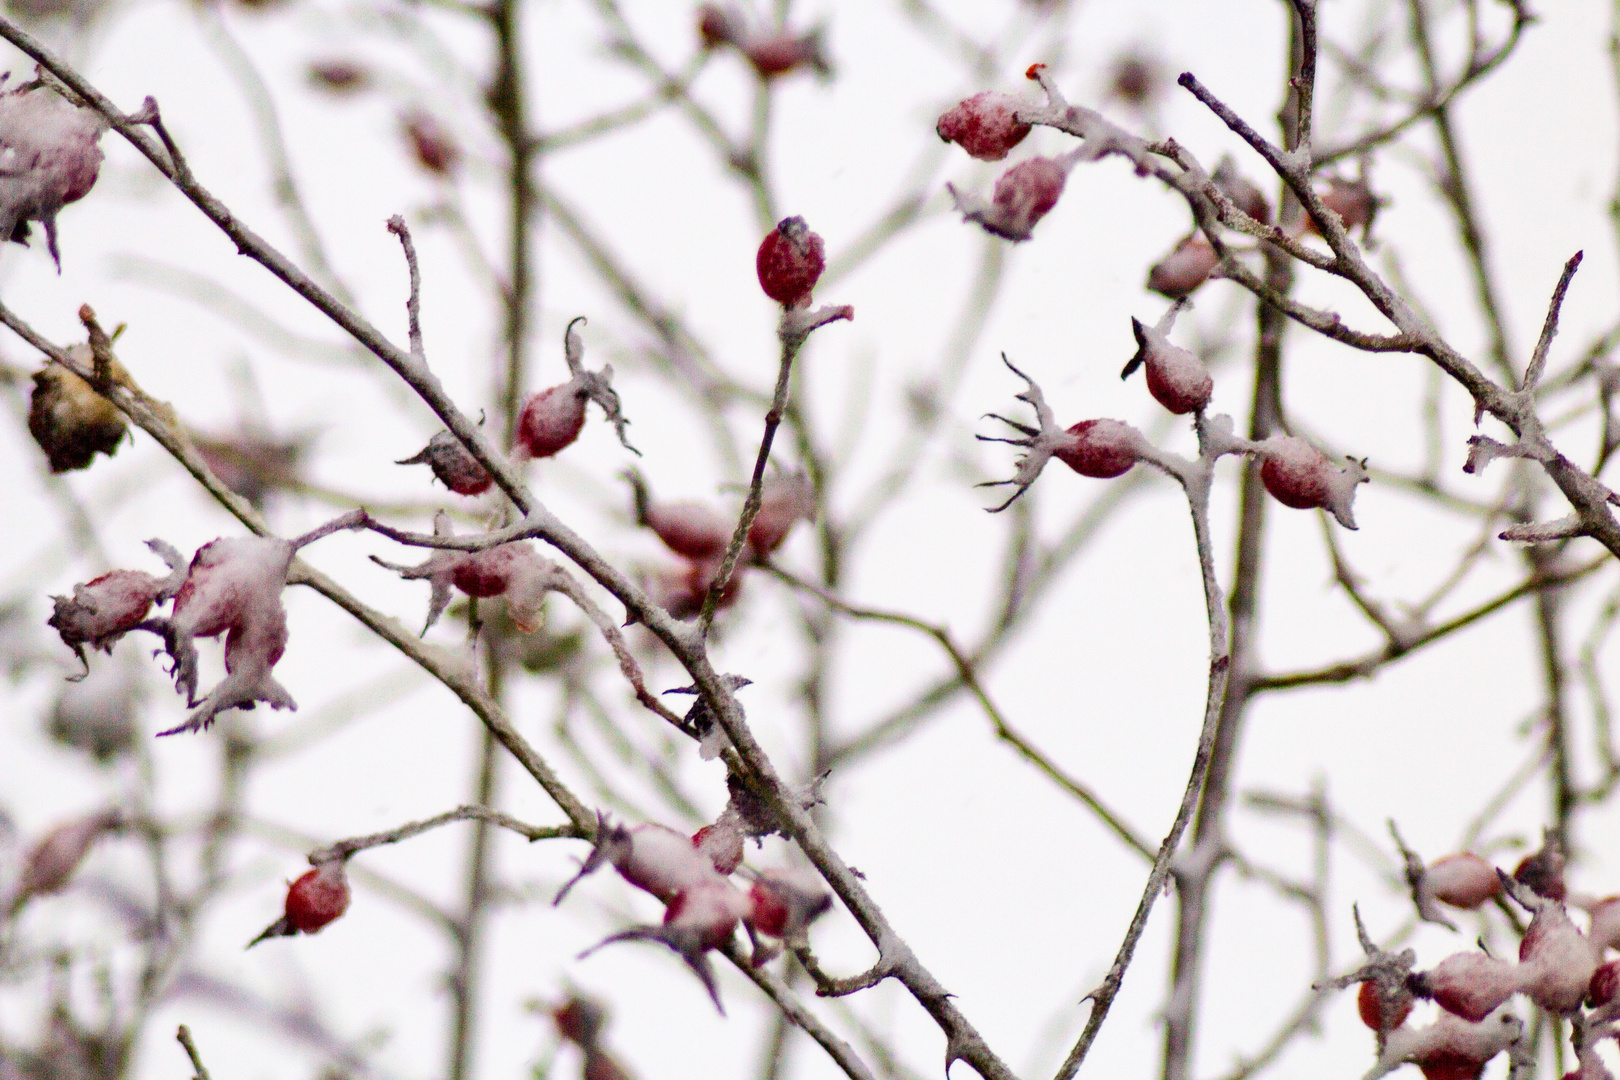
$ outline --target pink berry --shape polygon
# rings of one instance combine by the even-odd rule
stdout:
[[[770,477],[763,482],[761,507],[748,531],[748,544],[754,559],[763,559],[774,553],[781,545],[797,521],[813,519],[815,508],[814,487],[806,473],[800,471]]]
[[[1146,285],[1148,289],[1172,299],[1180,299],[1192,293],[1205,282],[1218,263],[1218,256],[1209,241],[1199,233],[1193,233],[1179,241],[1171,253],[1150,269]]]
[[[1461,853],[1442,858],[1426,869],[1422,886],[1436,898],[1452,906],[1465,909],[1474,909],[1501,893],[1500,880],[1494,867],[1473,853]]]
[[[1620,896],[1611,896],[1597,901],[1588,907],[1590,918],[1588,933],[1596,948],[1620,948]]]
[[[1261,479],[1267,491],[1283,505],[1297,509],[1323,508],[1329,510],[1346,529],[1355,529],[1352,506],[1356,487],[1367,480],[1365,468],[1354,460],[1348,460],[1345,467],[1334,466],[1319,450],[1303,439],[1295,436],[1274,436],[1261,443]]]
[[[1378,206],[1378,201],[1367,184],[1359,180],[1347,180],[1337,177],[1328,179],[1326,189],[1319,193],[1323,204],[1340,217],[1344,228],[1347,232],[1370,225]],[[1314,219],[1308,219],[1307,223],[1311,230],[1320,233]]]
[[[406,114],[401,119],[402,131],[415,159],[422,168],[439,176],[447,177],[454,173],[461,160],[461,148],[445,125],[433,115],[419,108]]]
[[[545,458],[555,455],[577,439],[584,425],[587,395],[571,382],[549,388],[530,397],[520,414],[517,436],[519,447],[531,458]]]
[[[1018,98],[1008,94],[986,91],[966,99],[941,115],[936,125],[936,132],[943,141],[956,143],[973,158],[988,161],[1000,161],[1031,132],[1033,126],[1017,119],[1016,111],[1021,103]]]
[[[722,821],[700,828],[692,837],[693,846],[710,859],[717,872],[728,876],[741,864],[744,854],[744,835],[742,829],[733,822]]]
[[[825,77],[831,74],[831,65],[825,54],[822,32],[819,28],[802,35],[779,34],[747,41],[742,44],[743,53],[762,80],[770,80],[806,67]]]
[[[711,50],[726,45],[737,45],[744,37],[744,28],[741,16],[736,10],[706,3],[699,10],[699,31],[702,48]]]
[[[1024,241],[1030,239],[1033,227],[1055,206],[1064,188],[1067,172],[1063,165],[1050,158],[1035,157],[1012,167],[998,180],[994,190],[992,211],[979,222],[992,233],[1013,241]]]
[[[471,496],[481,494],[493,485],[492,477],[451,432],[445,430],[436,434],[425,448],[417,454],[395,464],[427,464],[436,478],[454,493]]]
[[[690,560],[706,560],[716,558],[723,553],[731,535],[732,527],[720,514],[703,504],[694,502],[660,503],[653,500],[643,477],[636,470],[629,470],[623,475],[632,484],[636,524],[650,528],[671,551]]]
[[[1611,960],[1599,966],[1594,973],[1588,985],[1587,1004],[1592,1007],[1599,1007],[1612,1003],[1620,993],[1620,960]]]
[[[1118,477],[1131,469],[1138,459],[1139,434],[1130,425],[1112,419],[1094,419],[1079,422],[1068,429],[1071,441],[1055,449],[1054,456],[1082,475],[1105,479]]]
[[[1418,977],[1423,990],[1447,1011],[1472,1022],[1481,1021],[1520,988],[1521,974],[1515,965],[1479,952],[1466,952],[1452,955],[1444,960],[1431,971]]]
[[[289,888],[285,903],[285,915],[292,927],[302,933],[315,933],[345,913],[350,901],[350,895],[342,860],[333,860],[307,872],[296,880]]]
[[[10,909],[13,914],[33,897],[58,892],[63,889],[98,839],[107,832],[120,828],[124,822],[122,816],[117,810],[108,810],[59,825],[50,831],[31,848],[23,859],[20,876],[11,899]]]
[[[806,303],[825,266],[824,245],[822,238],[810,230],[804,218],[796,216],[784,219],[763,240],[757,252],[756,265],[759,282],[766,295],[786,307],[793,307]]]
[[[1537,911],[1520,944],[1521,989],[1541,1007],[1553,1013],[1566,1014],[1574,1012],[1584,998],[1599,965],[1599,952],[1571,921],[1560,903],[1548,903]]]
[[[104,154],[96,144],[108,124],[92,110],[79,108],[51,90],[32,82],[0,95],[0,157],[7,163],[0,177],[0,243],[8,240],[27,245],[31,221],[38,221],[45,229],[47,249],[61,271],[55,218],[63,206],[86,196],[96,181]]]
[[[1382,1000],[1378,983],[1374,979],[1361,982],[1357,997],[1358,1014],[1366,1026],[1375,1031],[1389,1031],[1402,1025],[1413,1009],[1413,1000],[1410,993],[1404,993],[1393,1002],[1387,1003]]]
[[[1203,411],[1212,397],[1213,380],[1203,362],[1189,351],[1171,343],[1165,333],[1157,328],[1148,326],[1133,318],[1132,327],[1140,349],[1122,372],[1122,378],[1128,377],[1138,366],[1145,364],[1147,385],[1153,397],[1170,412],[1179,415]]]
[[[113,645],[125,634],[140,624],[162,592],[164,583],[148,574],[131,570],[115,570],[82,585],[75,585],[72,598],[60,596],[53,597],[55,609],[47,624],[56,629],[64,642],[84,661],[83,644],[110,653]]]

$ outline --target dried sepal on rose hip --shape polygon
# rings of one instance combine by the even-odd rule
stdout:
[[[1178,301],[1155,326],[1149,327],[1133,317],[1131,321],[1138,350],[1122,371],[1121,378],[1126,379],[1139,367],[1145,366],[1147,385],[1152,396],[1169,411],[1178,415],[1200,412],[1209,404],[1213,389],[1213,380],[1203,362],[1193,353],[1170,342],[1168,334],[1182,305]]]
[[[518,453],[529,458],[546,458],[554,455],[574,442],[583,428],[587,401],[595,402],[613,426],[621,444],[635,453],[639,453],[628,443],[625,431],[629,421],[624,417],[618,395],[611,387],[612,367],[606,364],[597,372],[586,371],[583,364],[584,347],[576,326],[587,321],[581,316],[570,321],[565,332],[565,360],[571,374],[569,381],[536,393],[527,399],[519,416],[516,440]]]
[[[206,730],[220,712],[233,708],[251,709],[260,701],[276,709],[297,707],[289,692],[273,678],[273,667],[283,656],[288,639],[286,613],[281,600],[290,563],[299,549],[333,532],[363,527],[364,511],[353,511],[291,541],[273,537],[217,538],[198,549],[186,570],[184,579],[174,594],[171,615],[146,619],[135,628],[159,635],[171,660],[176,688],[196,711],[182,724],[162,732],[159,736]],[[227,676],[199,699],[196,639],[225,636],[224,661]]]
[[[1352,507],[1356,488],[1369,479],[1364,462],[1348,457],[1344,466],[1335,465],[1319,450],[1304,439],[1296,436],[1275,435],[1258,444],[1256,452],[1261,460],[1261,479],[1266,490],[1280,503],[1293,509],[1327,509],[1345,529],[1356,529]]]
[[[34,374],[28,421],[29,432],[45,454],[53,474],[88,468],[97,452],[112,457],[127,433],[127,423],[122,412],[85,380],[70,370],[53,363]],[[90,345],[80,343],[67,350],[73,359],[87,367],[94,363]],[[111,373],[115,381],[128,376],[114,358]]]
[[[1564,876],[1566,861],[1562,846],[1553,830],[1548,829],[1544,831],[1543,844],[1539,849],[1520,861],[1513,873],[1513,878],[1540,896],[1560,902],[1565,899],[1566,891]]]
[[[714,760],[730,744],[724,731],[696,684],[667,690],[665,694],[693,695],[695,700],[681,722],[681,731],[699,742],[700,757],[704,760]],[[735,691],[753,684],[751,680],[743,676],[729,673],[719,677],[726,690]],[[741,701],[736,702],[738,710],[742,710]]]
[[[763,239],[756,254],[756,272],[761,287],[768,297],[788,308],[807,305],[814,287],[825,268],[825,252],[823,239],[811,230],[802,216],[792,216],[781,220],[773,231]]]
[[[65,887],[96,842],[105,834],[122,828],[125,823],[124,815],[116,809],[109,809],[58,825],[47,833],[29,849],[22,861],[21,872],[8,906],[9,912],[13,916],[34,897],[56,893]]]
[[[959,191],[948,183],[947,188],[964,219],[975,223],[992,234],[1014,242],[1031,240],[1033,227],[1053,209],[1062,193],[1069,172],[1081,151],[1076,151],[1055,158],[1035,157],[1011,167],[998,179],[988,204],[976,195]]]
[[[471,496],[482,494],[492,486],[494,480],[477,460],[449,430],[443,430],[434,435],[426,447],[414,456],[395,462],[402,465],[427,464],[435,478],[456,494]]]
[[[1033,427],[993,413],[985,415],[1001,421],[1022,434],[1023,438],[1006,438],[978,435],[979,441],[1007,443],[1026,449],[1017,464],[1015,475],[1010,480],[986,482],[977,486],[1013,486],[1016,490],[1006,501],[989,511],[994,513],[1005,509],[1028,489],[1054,456],[1082,475],[1097,478],[1112,478],[1122,475],[1152,451],[1149,443],[1137,430],[1124,422],[1108,419],[1084,420],[1065,430],[1058,427],[1039,387],[1031,378],[1013,365],[1003,353],[1002,358],[1008,368],[1025,381],[1026,389],[1016,397],[1035,408],[1038,426]]]
[[[1362,966],[1349,974],[1314,985],[1317,990],[1333,987],[1340,989],[1359,984],[1357,995],[1358,1014],[1366,1026],[1375,1032],[1381,1049],[1389,1032],[1401,1026],[1413,1008],[1414,995],[1408,984],[1417,955],[1411,948],[1394,954],[1379,948],[1368,934],[1357,907],[1352,907],[1359,942],[1367,958]]]
[[[8,240],[27,246],[32,220],[44,227],[47,248],[59,273],[61,264],[55,217],[64,206],[86,196],[96,181],[104,155],[96,143],[109,124],[96,112],[75,106],[37,80],[0,93],[0,243]]]
[[[1167,256],[1151,267],[1146,282],[1146,288],[1170,299],[1180,299],[1189,295],[1205,283],[1218,264],[1219,258],[1213,246],[1203,234],[1195,231],[1180,240]]]
[[[987,90],[973,96],[948,109],[937,121],[936,132],[942,141],[956,143],[973,158],[986,161],[1000,161],[1033,131],[1032,125],[1017,119],[1017,109],[1024,103],[1014,95]]]
[[[247,944],[249,948],[271,937],[316,933],[345,913],[350,903],[350,891],[345,870],[346,859],[339,857],[322,861],[288,885],[283,915]]]

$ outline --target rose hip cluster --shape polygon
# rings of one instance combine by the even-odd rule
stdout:
[[[1405,850],[1408,879],[1419,918],[1455,929],[1442,906],[1471,911],[1505,896],[1531,914],[1514,962],[1474,950],[1455,953],[1427,971],[1412,971],[1416,956],[1410,949],[1398,955],[1379,951],[1361,934],[1370,960],[1359,971],[1336,982],[1340,987],[1359,982],[1357,1009],[1364,1023],[1378,1034],[1381,1052],[1369,1080],[1408,1062],[1417,1064],[1430,1080],[1477,1077],[1491,1057],[1516,1045],[1523,1025],[1506,1007],[1517,993],[1553,1015],[1576,1018],[1578,1069],[1564,1080],[1613,1080],[1593,1051],[1599,1041],[1620,1036],[1620,960],[1605,959],[1609,950],[1620,949],[1620,897],[1596,898],[1568,896],[1563,877],[1564,854],[1550,834],[1541,850],[1521,861],[1511,876],[1473,853],[1452,854],[1429,865]],[[1441,1010],[1434,1024],[1419,1028],[1405,1027],[1416,1000],[1433,1000]],[[1566,902],[1586,911],[1585,933],[1570,917]]]
[[[734,800],[714,823],[691,837],[656,823],[629,828],[611,822],[599,812],[593,848],[576,875],[561,888],[554,902],[559,904],[578,881],[608,863],[627,881],[665,904],[665,913],[659,925],[639,926],[615,933],[580,956],[617,941],[642,940],[661,942],[676,952],[699,977],[718,1009],[724,1013],[708,952],[726,946],[741,923],[752,942],[752,964],[758,967],[777,955],[781,946],[760,940],[761,936],[793,946],[804,944],[807,926],[831,907],[831,897],[812,874],[785,868],[769,869],[756,874],[746,892],[732,880],[742,861],[745,838],[773,830],[754,825]]]
[[[654,501],[642,476],[633,470],[624,474],[632,486],[636,524],[650,529],[671,552],[682,559],[679,567],[657,573],[650,584],[657,599],[675,618],[689,618],[697,614],[716,579],[733,530],[733,523],[708,505],[690,501],[667,503]],[[767,476],[761,487],[761,507],[748,528],[740,561],[741,566],[763,564],[782,545],[795,524],[813,518],[815,509],[814,489],[806,472],[794,471]],[[721,607],[734,602],[741,588],[741,576],[734,572],[718,600]]]
[[[1142,461],[1174,474],[1177,460],[1157,450],[1140,431],[1120,420],[1090,419],[1059,429],[1038,385],[1003,357],[1008,367],[1028,384],[1026,391],[1017,397],[1036,408],[1037,427],[989,413],[1021,434],[1018,438],[979,437],[981,441],[1009,443],[1026,449],[1013,478],[985,486],[1014,486],[1014,494],[991,512],[1003,510],[1027,490],[1054,456],[1084,477],[1116,479]],[[1218,418],[1226,431],[1219,452],[1242,454],[1258,458],[1263,486],[1276,500],[1293,509],[1327,509],[1346,529],[1356,529],[1352,507],[1356,488],[1369,479],[1363,463],[1350,458],[1338,466],[1303,438],[1277,434],[1257,443],[1230,436],[1227,418]],[[1124,367],[1122,379],[1143,368],[1149,393],[1166,409],[1176,415],[1194,414],[1201,420],[1213,393],[1213,378],[1198,356],[1168,340],[1182,303],[1178,301],[1154,327],[1131,319],[1139,350]]]

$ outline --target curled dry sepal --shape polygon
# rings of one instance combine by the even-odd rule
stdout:
[[[314,934],[345,913],[350,903],[350,892],[345,870],[345,858],[339,857],[320,862],[288,885],[283,915],[247,944],[248,949],[270,937]]]
[[[516,440],[518,454],[533,458],[545,458],[555,455],[577,439],[583,427],[587,400],[595,402],[613,426],[622,445],[637,453],[627,440],[625,431],[628,421],[623,414],[618,396],[611,386],[612,369],[610,364],[595,372],[587,371],[583,364],[583,344],[576,326],[586,321],[583,316],[571,320],[565,332],[565,359],[571,375],[569,381],[536,393],[525,402],[518,421]]]
[[[1091,419],[1060,429],[1038,385],[1003,356],[1004,364],[1026,382],[1026,390],[1016,396],[1036,409],[1036,427],[993,413],[987,414],[1022,434],[1017,438],[978,436],[981,441],[1004,442],[1025,449],[1010,480],[989,482],[979,486],[1014,486],[1014,494],[990,512],[1000,512],[1025,492],[1054,456],[1084,476],[1105,479],[1121,476],[1141,460],[1176,476],[1183,462],[1158,450],[1132,425],[1112,419]],[[1202,430],[1217,436],[1214,454],[1239,453],[1260,458],[1263,485],[1280,503],[1295,508],[1328,509],[1345,528],[1356,529],[1351,506],[1357,486],[1368,480],[1364,464],[1349,458],[1344,466],[1336,466],[1301,437],[1274,436],[1258,443],[1238,438],[1230,433],[1230,418],[1217,416]],[[1203,384],[1198,375],[1203,365],[1191,354],[1168,343],[1161,333],[1134,322],[1144,347],[1137,357],[1151,368],[1156,355],[1161,372],[1160,401],[1170,407],[1195,403]],[[1126,369],[1126,376],[1135,368],[1135,360]]]
[[[83,661],[83,644],[108,651],[127,632],[139,629],[159,635],[170,658],[177,689],[196,710],[186,722],[159,735],[205,730],[219,713],[230,708],[251,709],[260,700],[277,709],[297,707],[289,693],[273,678],[272,669],[284,653],[289,634],[281,596],[290,564],[298,549],[336,530],[360,527],[364,512],[352,512],[292,541],[271,537],[218,538],[200,547],[183,571],[180,553],[160,540],[147,542],[175,571],[163,580],[138,571],[117,570],[75,588],[72,597],[55,597],[55,611],[48,622]],[[226,677],[199,699],[196,639],[224,636]],[[147,617],[152,605],[173,599],[169,616]]]
[[[104,155],[96,143],[109,125],[98,113],[74,105],[37,80],[0,93],[0,241],[8,240],[27,245],[31,221],[38,221],[44,228],[47,248],[60,273],[56,218],[62,207],[85,196],[95,184]]]
[[[34,897],[56,893],[64,888],[97,840],[107,833],[122,828],[126,822],[122,813],[115,809],[108,809],[58,825],[47,833],[29,849],[23,860],[21,871],[7,908],[13,916]]]
[[[578,881],[608,863],[627,881],[665,903],[665,913],[660,925],[633,927],[613,935],[581,954],[581,958],[608,944],[626,940],[659,941],[674,950],[700,978],[717,1008],[724,1013],[708,952],[729,942],[741,923],[753,938],[757,933],[788,940],[801,939],[806,925],[830,907],[830,898],[816,881],[787,871],[761,873],[748,893],[732,882],[729,871],[738,865],[737,845],[708,831],[691,838],[659,824],[645,824],[629,828],[612,822],[599,811],[593,848],[576,875],[562,887],[553,903],[560,903]],[[756,938],[755,961],[762,964],[775,949],[761,950]],[[741,827],[723,816],[716,826]]]

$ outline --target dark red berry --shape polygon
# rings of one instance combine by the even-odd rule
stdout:
[[[807,303],[811,292],[825,267],[824,244],[820,236],[811,231],[802,217],[795,216],[784,219],[762,241],[756,257],[756,269],[761,286],[767,296],[788,308]]]

